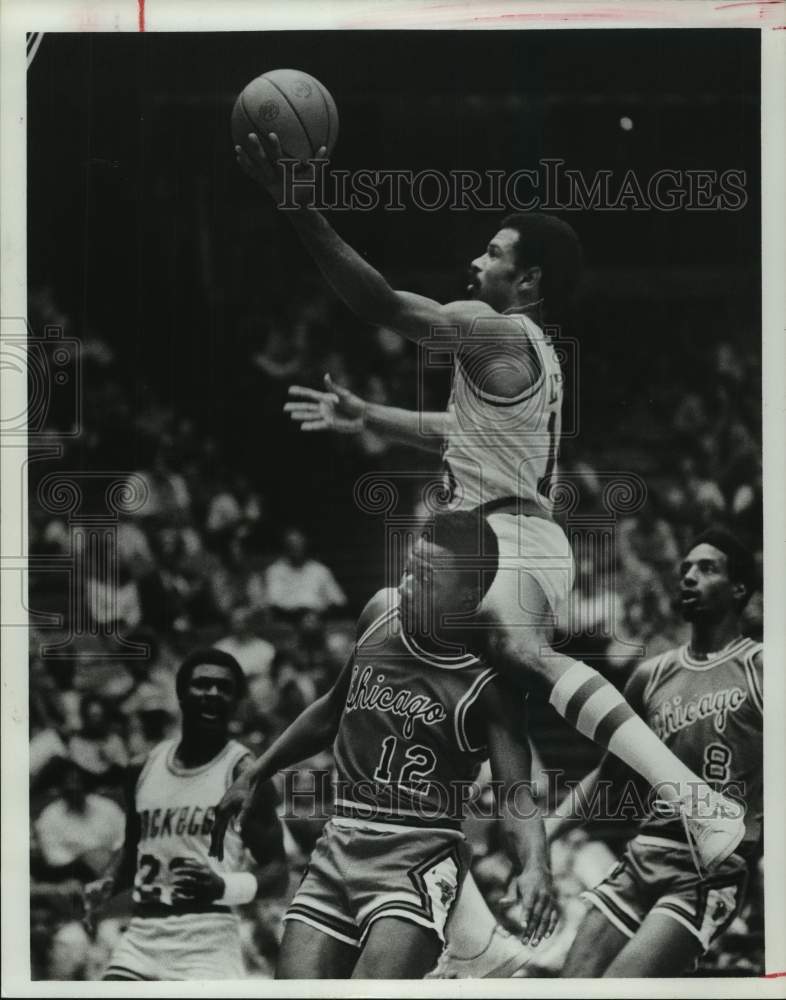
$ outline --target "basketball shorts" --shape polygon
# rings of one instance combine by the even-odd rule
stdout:
[[[626,936],[632,939],[648,913],[660,913],[680,923],[698,940],[705,951],[727,928],[738,914],[743,904],[747,882],[747,867],[739,856],[733,855],[712,874],[700,877],[694,867],[689,848],[684,843],[654,836],[640,835],[629,842],[623,858],[597,887],[582,894],[581,898],[602,912],[606,918]]]
[[[490,610],[501,623],[513,626],[539,624],[554,625],[573,586],[574,578],[574,558],[567,536],[559,525],[544,518],[506,513],[491,513],[487,519],[497,536],[499,551],[499,570],[482,604],[483,609]],[[547,600],[548,608],[527,607],[526,593],[522,585],[523,574],[531,576],[539,585]],[[547,618],[541,618],[545,609]]]
[[[462,834],[454,830],[423,829],[349,819],[335,818],[328,821],[312,853],[303,879],[284,917],[285,921],[303,922],[349,945],[361,947],[374,923],[383,917],[395,917],[433,930],[444,945],[445,926],[468,868],[469,852]]]
[[[157,917],[134,916],[111,957],[103,976],[117,976],[130,980],[209,980],[241,979],[246,976],[241,952],[238,918],[232,913],[199,913]]]

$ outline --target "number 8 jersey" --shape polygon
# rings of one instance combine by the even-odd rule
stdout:
[[[334,746],[337,775],[335,809],[338,816],[415,826],[459,828],[463,796],[468,794],[480,763],[486,758],[486,724],[477,704],[484,687],[498,676],[472,654],[438,655],[425,650],[402,630],[396,592],[390,589],[373,598],[373,606],[386,607],[378,598],[387,595],[388,609],[374,619],[356,643],[350,683]]]
[[[140,831],[137,853],[137,868],[132,897],[137,911],[157,910],[171,906],[172,880],[174,871],[183,859],[194,860],[210,867],[220,874],[242,870],[245,849],[239,835],[231,826],[227,832],[224,860],[220,862],[208,855],[211,831],[214,819],[214,808],[232,782],[237,763],[250,752],[238,742],[230,740],[216,757],[199,767],[187,769],[176,763],[175,752],[180,738],[160,742],[150,753],[137,780],[135,792],[135,808]]]
[[[734,800],[745,804],[745,837],[742,847],[756,847],[761,835],[763,782],[763,740],[762,645],[748,638],[738,637],[721,650],[703,659],[692,656],[687,645],[670,650],[639,668],[647,679],[642,691],[641,704],[645,721],[682,762],[714,788]],[[645,821],[643,830],[661,835],[670,826],[679,838],[682,827],[671,819],[654,815]]]

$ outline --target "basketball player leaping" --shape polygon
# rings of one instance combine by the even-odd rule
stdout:
[[[572,556],[566,537],[548,515],[548,501],[539,495],[538,484],[552,469],[559,444],[561,383],[556,355],[539,325],[540,313],[571,292],[579,276],[581,252],[576,235],[566,223],[538,213],[508,217],[472,268],[471,300],[441,304],[426,297],[396,290],[335,232],[320,212],[307,206],[314,189],[300,183],[289,191],[300,207],[286,212],[301,240],[334,290],[362,320],[391,328],[419,343],[450,327],[456,335],[439,337],[444,350],[454,346],[456,361],[446,456],[457,507],[483,506],[499,539],[501,569],[481,608],[492,630],[496,666],[523,688],[535,674],[550,688],[550,704],[583,734],[610,750],[654,785],[679,811],[704,865],[712,868],[731,854],[745,833],[739,808],[719,797],[663,744],[608,682],[586,665],[556,652],[550,647],[554,605],[572,585]],[[237,159],[246,172],[263,184],[278,205],[284,203],[284,178],[279,141],[273,132],[261,138],[250,133],[246,150],[236,146]],[[524,457],[511,453],[510,442],[518,418],[520,434],[539,430],[543,444]],[[503,413],[507,445],[499,448]],[[418,426],[419,415],[409,414],[411,425]]]
[[[247,748],[229,737],[229,723],[246,684],[242,670],[230,654],[214,648],[193,651],[179,667],[176,684],[182,715],[182,734],[156,746],[142,764],[130,769],[125,843],[105,877],[85,887],[85,907],[88,920],[114,895],[132,886],[133,917],[111,958],[104,980],[202,980],[235,979],[244,977],[238,918],[231,908],[251,901],[263,891],[282,892],[288,880],[281,826],[276,813],[275,795],[270,786],[262,786],[239,832],[228,830],[226,856],[221,863],[208,856],[216,802],[253,761]],[[249,864],[245,850],[246,844],[258,867]]]
[[[567,977],[654,977],[682,975],[734,920],[744,901],[747,865],[761,854],[763,755],[763,661],[761,644],[741,636],[740,614],[754,587],[753,556],[726,530],[710,530],[695,540],[681,564],[679,601],[683,617],[692,624],[690,643],[643,662],[631,675],[625,694],[656,733],[688,765],[699,770],[712,785],[744,800],[746,807],[746,834],[737,854],[730,857],[710,876],[700,877],[693,863],[690,846],[677,823],[653,810],[625,850],[622,861],[605,880],[583,896],[592,905],[577,933],[562,974]],[[592,801],[603,780],[621,786],[613,759],[606,758],[560,806],[550,834],[558,837],[573,821],[582,819],[582,804]]]

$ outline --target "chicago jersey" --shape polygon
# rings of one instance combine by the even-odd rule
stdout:
[[[523,315],[516,315],[529,342],[530,356],[526,364],[537,367],[533,383],[527,390],[512,398],[501,397],[488,392],[472,378],[472,364],[466,353],[457,352],[451,393],[448,405],[449,429],[443,448],[446,487],[456,509],[468,509],[505,497],[515,497],[536,502],[548,512],[552,506],[542,491],[555,472],[561,432],[561,414],[563,395],[563,379],[556,351],[548,336],[534,321]],[[488,352],[494,351],[494,337],[490,332]],[[500,358],[500,366],[511,366],[510,360]]]
[[[357,640],[348,691],[334,747],[337,772],[336,815],[416,825],[458,827],[460,823],[460,793],[469,789],[480,763],[486,758],[484,719],[476,704],[483,690],[497,675],[484,665],[473,655],[437,655],[420,647],[416,641],[403,632],[397,601],[376,618]]]
[[[152,750],[139,776],[135,791],[135,807],[139,830],[136,872],[132,895],[137,911],[172,906],[173,877],[180,862],[185,858],[209,866],[220,874],[242,870],[245,850],[239,835],[231,825],[227,831],[224,860],[220,862],[208,854],[215,807],[233,781],[237,763],[250,752],[238,742],[230,740],[217,756],[202,766],[187,769],[176,763],[175,752],[180,738],[163,741]]]
[[[651,662],[650,672],[642,693],[642,710],[646,722],[683,763],[719,792],[736,801],[744,802],[746,831],[743,847],[757,844],[761,833],[763,784],[763,702],[761,644],[739,636],[721,650],[704,659],[696,658],[686,645],[666,652]],[[682,829],[671,819],[652,815],[643,824],[647,832],[659,833],[669,826],[674,834]]]

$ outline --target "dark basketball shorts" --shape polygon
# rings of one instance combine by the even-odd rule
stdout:
[[[699,876],[694,866],[688,846],[680,841],[641,834],[630,841],[622,859],[598,885],[582,894],[581,898],[602,912],[609,921],[629,938],[633,937],[648,913],[660,913],[680,923],[697,938],[705,951],[724,932],[738,914],[744,901],[747,879],[746,863],[738,856],[733,855],[711,874]]]
[[[284,920],[303,922],[345,943],[361,947],[375,921],[384,917],[395,917],[432,929],[444,944],[446,924],[468,868],[469,851],[462,834],[455,830],[413,828],[351,819],[335,818],[328,821],[312,853],[303,879],[285,915]]]

